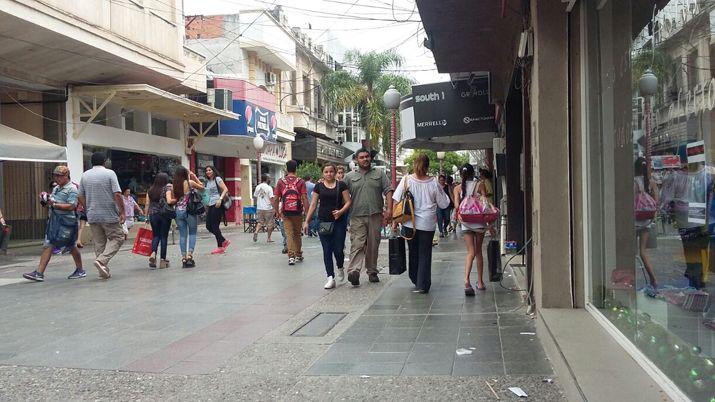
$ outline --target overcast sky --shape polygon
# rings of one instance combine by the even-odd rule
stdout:
[[[184,0],[184,15],[192,15],[229,14],[248,9],[271,8],[275,5],[282,5],[290,25],[299,27],[313,37],[314,43],[322,44],[327,48],[342,47],[346,49],[358,49],[362,51],[376,50],[380,51],[395,47],[405,59],[402,69],[404,74],[410,76],[419,83],[446,81],[449,75],[438,75],[431,51],[421,46],[425,36],[418,11],[415,6],[415,0],[394,0],[394,14],[391,0],[303,0],[299,1],[281,0],[205,0]],[[326,33],[325,29],[330,29],[330,33]]]

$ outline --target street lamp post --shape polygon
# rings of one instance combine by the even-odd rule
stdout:
[[[640,95],[644,98],[645,140],[646,176],[650,179],[652,171],[651,154],[651,134],[652,129],[651,124],[651,97],[657,93],[658,79],[651,69],[647,69],[639,80],[639,89]]]
[[[390,85],[389,89],[384,93],[383,98],[384,103],[387,109],[391,111],[391,154],[390,158],[391,168],[391,179],[392,186],[393,190],[397,186],[396,165],[396,112],[400,105],[400,100],[401,94],[397,91],[393,85]]]
[[[439,151],[437,152],[436,153],[437,158],[439,161],[439,174],[442,175],[443,173],[443,161],[446,155],[447,154],[443,151]]]
[[[257,171],[256,178],[257,176],[256,186],[261,182],[261,154],[265,146],[265,142],[260,135],[256,135],[253,140],[253,145],[256,151],[257,157]]]

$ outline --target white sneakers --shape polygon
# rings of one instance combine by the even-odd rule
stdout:
[[[339,268],[338,271],[338,278],[340,283],[344,282],[345,280],[345,272],[344,268]]]
[[[328,279],[324,287],[326,289],[332,289],[336,287],[336,283],[333,277],[328,277]]]

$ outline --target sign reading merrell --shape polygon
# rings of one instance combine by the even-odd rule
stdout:
[[[496,131],[495,118],[495,106],[489,103],[489,77],[485,76],[471,80],[465,80],[412,86],[411,103],[409,97],[401,103],[401,110],[412,107],[414,111],[414,119],[415,135],[417,139],[426,139],[438,137],[461,135]]]

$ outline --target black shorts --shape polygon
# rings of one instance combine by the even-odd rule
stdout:
[[[79,212],[78,214],[79,220],[85,221],[86,223],[87,219],[87,216],[85,212]]]

